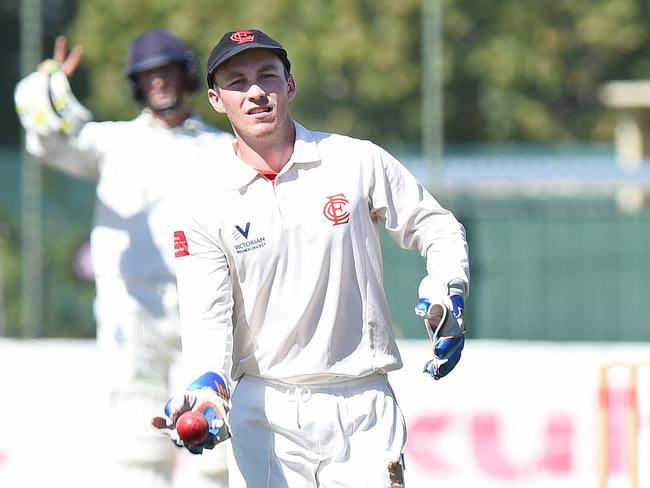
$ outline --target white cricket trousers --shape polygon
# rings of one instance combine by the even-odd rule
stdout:
[[[403,487],[400,483],[391,484],[388,464],[398,461],[403,468],[402,450],[406,439],[406,429],[404,419],[386,375],[375,375],[335,383],[293,384],[246,375],[238,383],[232,395],[232,407],[229,418],[234,461],[231,465],[231,488],[344,488],[362,488]]]

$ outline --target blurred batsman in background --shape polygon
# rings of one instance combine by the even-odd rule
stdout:
[[[110,479],[112,486],[162,488],[171,486],[177,451],[148,425],[153,409],[170,396],[170,381],[180,356],[180,329],[172,247],[169,240],[174,230],[169,226],[170,190],[177,175],[191,170],[191,166],[207,151],[206,163],[218,164],[219,146],[227,144],[233,137],[207,125],[193,114],[186,97],[198,88],[199,80],[196,62],[192,53],[182,41],[166,31],[148,31],[133,41],[127,54],[124,73],[133,96],[143,109],[138,117],[131,121],[93,122],[90,112],[81,105],[73,94],[68,80],[75,72],[81,59],[82,47],[76,46],[66,55],[66,38],[57,37],[53,60],[43,61],[36,71],[18,83],[15,93],[16,108],[26,133],[27,150],[52,167],[76,177],[97,182],[91,249],[96,287],[94,310],[97,324],[97,338],[110,405],[111,423],[101,426],[101,432],[111,432],[114,468],[97,476]],[[227,476],[224,449],[217,449],[207,458],[198,461],[196,486],[223,487]],[[102,443],[104,434],[88,433]]]
[[[463,308],[469,285],[469,259],[464,227],[391,154],[373,143],[341,135],[309,130],[293,120],[288,106],[297,93],[286,49],[258,29],[227,32],[210,52],[207,74],[208,98],[215,111],[227,116],[237,138],[215,167],[207,167],[201,178],[190,177],[178,184],[178,227],[174,233],[185,373],[190,385],[165,406],[166,416],[153,421],[192,452],[200,452],[230,438],[236,469],[231,465],[231,486],[305,488],[329,487],[372,488],[404,486],[405,422],[386,374],[402,366],[383,285],[383,271],[379,225],[403,248],[415,250],[426,259],[426,276],[421,280],[416,314],[423,319],[433,341],[433,356],[425,363],[425,372],[436,379],[447,375],[459,361],[464,339]],[[185,436],[187,412],[204,413],[206,434]]]

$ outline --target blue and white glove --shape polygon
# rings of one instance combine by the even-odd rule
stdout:
[[[229,411],[229,390],[225,380],[221,375],[209,371],[192,382],[182,394],[175,396],[168,401],[164,407],[165,417],[155,417],[152,421],[152,425],[168,434],[172,442],[179,447],[184,447],[194,454],[201,454],[204,449],[211,449],[217,444],[230,438],[230,432],[227,423],[227,415]],[[208,434],[205,440],[200,444],[185,444],[180,438],[176,429],[176,422],[182,414],[189,411],[200,412],[208,422]]]
[[[415,308],[416,315],[424,320],[425,327],[432,343],[434,357],[425,364],[424,372],[430,374],[436,381],[452,371],[460,359],[465,341],[466,330],[463,319],[465,286],[461,283],[455,283],[442,287],[438,284],[433,283],[433,279],[427,276],[423,280],[419,288],[420,299]]]

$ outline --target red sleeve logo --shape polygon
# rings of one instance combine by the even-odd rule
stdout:
[[[174,247],[175,257],[181,257],[190,255],[188,248],[187,240],[183,231],[174,231]]]

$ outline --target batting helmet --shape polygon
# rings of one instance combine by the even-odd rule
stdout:
[[[136,76],[141,72],[168,64],[178,64],[184,67],[188,80],[188,91],[195,91],[199,88],[198,73],[198,68],[195,57],[189,48],[180,40],[168,32],[161,30],[154,30],[143,33],[132,42],[126,55],[124,73],[129,83],[132,94],[137,101],[141,101],[142,95],[137,87]]]

